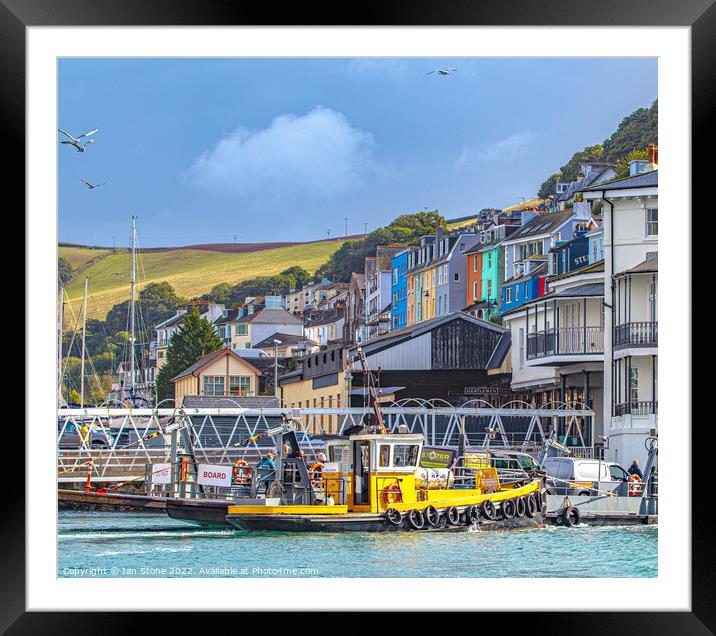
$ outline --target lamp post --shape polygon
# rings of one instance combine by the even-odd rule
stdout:
[[[277,356],[278,345],[283,343],[277,339],[273,339],[274,347],[274,385],[275,396],[277,400],[279,398],[278,377],[278,354]]]

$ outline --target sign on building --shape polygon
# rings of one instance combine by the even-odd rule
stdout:
[[[198,478],[197,482],[199,485],[212,486],[223,486],[227,487],[231,486],[232,478],[232,467],[228,466],[207,464],[199,464],[198,471]]]

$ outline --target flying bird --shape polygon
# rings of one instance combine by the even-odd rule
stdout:
[[[88,139],[82,146],[81,140],[82,138],[91,136],[99,130],[97,129],[93,130],[85,133],[75,138],[70,134],[65,131],[58,129],[58,131],[70,139],[70,141],[61,141],[60,143],[74,146],[78,152],[84,152],[89,144],[94,143],[95,139]]]
[[[94,189],[101,186],[105,185],[104,181],[103,183],[93,184],[83,179],[80,180],[90,189]]]
[[[440,75],[448,75],[452,73],[457,72],[457,69],[453,68],[449,68],[451,69],[440,69],[431,71],[425,74],[428,75],[434,73],[436,73]]]

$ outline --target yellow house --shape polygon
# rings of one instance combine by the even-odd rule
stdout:
[[[222,349],[206,356],[180,373],[171,380],[174,385],[175,405],[182,406],[185,396],[234,397],[257,396],[259,391],[259,379],[261,375],[261,371],[229,349]]]

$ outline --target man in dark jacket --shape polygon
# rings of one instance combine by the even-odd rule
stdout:
[[[638,465],[638,460],[634,459],[630,467],[627,472],[631,475],[637,475],[640,479],[644,479],[641,471]]]

